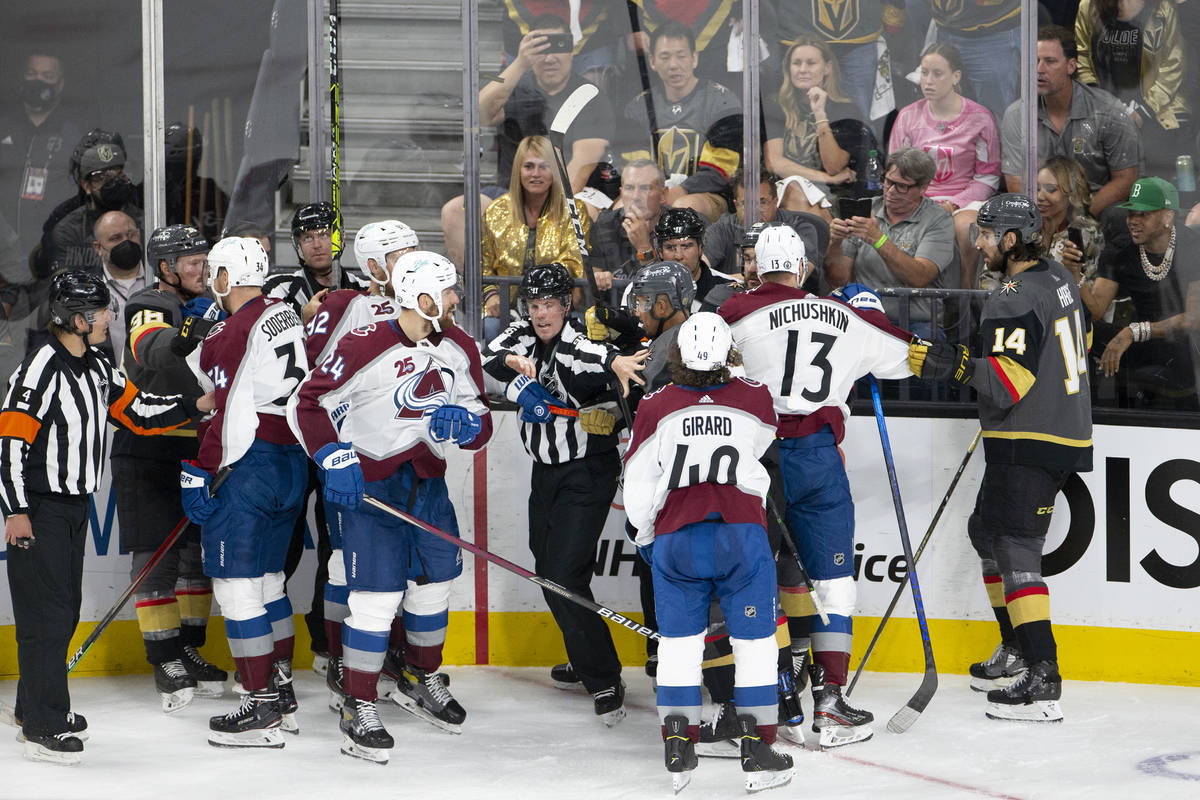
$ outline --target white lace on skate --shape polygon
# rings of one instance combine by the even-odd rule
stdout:
[[[1014,648],[1001,643],[995,649],[992,655],[987,660],[972,666],[983,672],[984,676],[971,675],[970,685],[973,691],[986,692],[995,689],[1003,689],[1010,685],[1024,673],[1026,665],[1019,652]]]
[[[189,686],[184,686],[169,692],[159,691],[162,709],[164,713],[173,714],[189,706],[196,692],[195,687]],[[176,659],[158,664],[161,669],[170,680],[177,681],[183,679],[190,679],[191,676],[180,660]]]
[[[740,758],[741,753],[739,740],[740,732],[735,726],[727,730],[732,736],[725,738],[715,738],[716,732],[727,719],[732,719],[736,722],[736,711],[731,704],[719,703],[711,721],[702,725],[700,729],[700,740],[695,744],[697,756],[723,758]]]
[[[233,732],[214,730],[211,726],[218,720],[232,722],[246,716],[254,715],[256,706],[261,703],[275,702],[252,694],[248,694],[244,697],[240,706],[234,711],[211,720],[208,741],[212,746],[224,748],[259,748],[282,749],[285,745],[278,721],[266,728],[259,728]]]
[[[613,727],[625,718],[627,714],[623,704],[609,711],[598,714],[602,722],[608,727]],[[606,687],[597,691],[592,694],[594,702],[598,705],[603,701],[619,696],[617,687]]]
[[[867,720],[859,724],[852,724],[852,720],[842,714],[846,712],[868,713],[847,703],[842,696],[838,686],[830,684],[820,691],[832,693],[833,700],[819,699],[814,691],[813,730],[819,734],[819,747],[824,748],[832,748],[867,740],[873,736],[872,720]]]
[[[44,762],[70,766],[80,763],[82,756],[82,752],[61,750],[46,746],[34,741],[24,740],[24,755],[28,760]],[[79,735],[69,730],[57,734],[53,734],[50,738],[63,742],[72,737],[79,739]]]
[[[403,709],[443,730],[455,734],[462,734],[462,725],[442,718],[438,714],[455,700],[436,672],[425,673],[419,681],[415,680],[415,676],[406,670],[404,675],[398,680],[393,690],[388,692],[387,696]]]
[[[1038,722],[1061,722],[1064,717],[1058,700],[1039,700],[1012,704],[992,702],[988,703],[985,714],[989,719]],[[1027,668],[1011,682],[1009,686],[1001,690],[1008,695],[1019,696],[1031,678],[1031,673]]]
[[[195,697],[212,698],[219,698],[223,696],[225,689],[224,680],[208,679],[203,679],[199,676],[210,674],[214,671],[221,672],[217,667],[209,662],[201,655],[196,647],[191,645],[184,645],[183,650],[184,656],[195,672],[191,673],[195,679],[197,684],[194,693]]]
[[[355,741],[351,733],[351,728],[356,727],[363,733],[386,730],[378,715],[377,705],[373,702],[359,700],[354,702],[353,711],[347,709],[346,713],[353,713],[353,721],[348,724],[344,720],[342,728],[344,736],[341,752],[345,755],[386,766],[389,760],[391,748],[369,746]]]

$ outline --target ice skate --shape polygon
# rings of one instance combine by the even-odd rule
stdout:
[[[753,716],[743,715],[738,718],[740,734],[740,753],[745,780],[746,791],[751,793],[788,784],[791,780],[793,772],[793,762],[791,756],[777,751],[761,739],[756,730],[756,721]]]
[[[1017,647],[1002,643],[997,646],[989,659],[971,664],[969,668],[971,679],[970,685],[973,690],[981,692],[989,692],[995,689],[1002,689],[1012,684],[1026,669],[1025,662]]]
[[[76,737],[82,742],[86,742],[89,738],[87,721],[83,715],[72,712],[68,712],[66,716],[67,732]],[[22,726],[22,720],[12,712],[7,712],[2,720],[17,727],[15,740],[22,743],[26,741]]]
[[[623,681],[619,679],[615,685],[603,688],[593,693],[594,707],[595,712],[608,727],[613,727],[626,717],[626,711],[623,704],[625,685]]]
[[[824,682],[824,668],[814,662],[809,666],[814,702],[812,730],[819,734],[819,745],[823,748],[836,747],[870,739],[873,734],[872,723],[875,717],[869,712],[852,706],[842,697],[840,685]]]
[[[24,757],[30,760],[46,762],[69,766],[77,764],[81,761],[83,746],[82,740],[70,730],[66,730],[57,734],[44,734],[34,735],[24,739]]]
[[[379,696],[388,697],[395,689],[394,682],[398,681],[403,672],[406,663],[401,648],[391,648],[386,651],[384,664],[380,676],[381,687],[379,691]],[[450,687],[450,676],[444,672],[437,672],[437,676],[446,687]]]
[[[298,734],[300,729],[296,714],[298,704],[294,688],[290,660],[281,659],[275,662],[270,685],[278,692],[278,707],[281,718],[280,729],[287,733]]]
[[[223,696],[225,687],[224,683],[228,678],[228,673],[206,660],[199,652],[195,646],[185,645],[183,649],[182,665],[196,682],[194,696],[206,698],[218,698]]]
[[[380,764],[387,764],[394,744],[394,739],[387,731],[380,720],[375,702],[361,700],[351,697],[345,697],[341,712],[341,719],[339,727],[345,737],[340,751],[346,755]]]
[[[671,775],[673,791],[677,794],[690,782],[691,772],[699,764],[694,744],[688,735],[687,730],[688,722],[686,717],[681,715],[670,715],[664,721],[666,736],[664,743],[666,768]]]
[[[567,662],[553,666],[550,672],[551,679],[554,686],[559,689],[568,691],[573,690],[579,690],[584,688],[580,678],[570,663]]]
[[[154,676],[156,689],[160,696],[163,712],[170,715],[190,705],[193,699],[198,682],[189,674],[181,660],[176,659],[154,665]]]
[[[1006,688],[988,691],[986,717],[993,719],[1040,722],[1062,722],[1063,716],[1059,703],[1061,696],[1061,679],[1056,662],[1048,661],[1039,661],[1030,666]]]
[[[429,673],[412,666],[405,666],[400,679],[396,685],[396,690],[389,695],[392,700],[409,712],[443,730],[457,734],[463,732],[461,727],[467,713],[450,693],[447,687],[439,678],[438,673]]]
[[[341,712],[344,707],[346,697],[343,684],[342,665],[342,657],[330,657],[325,677],[327,686],[329,690],[329,699],[328,704],[330,711]]]
[[[281,716],[277,706],[279,702],[279,693],[273,690],[261,690],[247,694],[238,709],[231,713],[210,718],[209,743],[216,747],[233,748],[283,748],[285,744],[280,728]]]
[[[314,673],[323,677],[327,676],[328,667],[332,657],[327,653],[314,651],[313,656],[312,669]]]
[[[698,756],[728,758],[740,758],[740,728],[738,724],[736,708],[731,701],[718,704],[715,715],[712,720],[700,726],[699,739],[695,749]]]

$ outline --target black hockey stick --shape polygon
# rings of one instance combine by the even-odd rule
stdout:
[[[129,599],[178,540],[191,521],[185,515],[172,530],[140,571],[66,664],[68,673],[75,667],[120,612]],[[214,495],[230,474],[232,467],[226,467],[219,472],[210,485],[210,493]]]
[[[980,429],[975,435],[928,527],[927,531],[915,553],[913,563],[918,562],[936,527],[942,514],[981,438],[982,433]],[[898,587],[874,634],[846,691],[846,696],[850,696],[884,628],[894,611],[907,585],[902,582]]]
[[[401,520],[417,527],[445,541],[499,566],[531,582],[595,613],[608,620],[648,638],[655,640],[661,639],[658,632],[619,613],[572,592],[554,581],[549,580],[474,544],[439,529],[408,513],[370,495],[364,495],[363,501]]]
[[[653,100],[646,57],[644,52],[636,47],[634,49],[647,115],[647,119],[652,143],[651,158],[657,162],[660,136],[657,126],[656,113]],[[632,0],[626,0],[631,32],[636,40],[636,34],[641,33],[641,26],[638,17],[638,5]]]
[[[774,516],[782,531],[782,537],[793,557],[802,579],[809,593],[811,601],[817,614],[824,625],[829,625],[829,619],[815,590],[813,582],[804,565],[796,544],[793,539],[791,531],[784,518],[780,513],[773,499],[768,492],[766,499],[767,511]]]
[[[918,689],[906,705],[894,714],[887,724],[888,731],[899,734],[908,730],[924,710],[936,692],[938,680],[928,626],[916,572],[915,563],[903,510],[896,472],[882,407],[877,381],[873,375],[869,375],[873,404],[898,523],[902,546],[907,565],[907,573],[913,596],[916,616],[921,633],[925,664],[924,677]]]

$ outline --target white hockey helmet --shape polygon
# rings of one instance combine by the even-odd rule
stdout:
[[[374,259],[386,272],[386,256],[390,253],[400,250],[419,247],[417,235],[407,224],[397,220],[384,220],[369,223],[360,228],[355,237],[353,246],[355,257],[359,267],[371,281],[382,288],[386,285],[386,281],[381,282],[372,274],[367,265],[368,259]]]
[[[765,228],[761,231],[754,246],[757,263],[757,271],[761,275],[773,272],[786,272],[797,276],[802,283],[807,274],[807,264],[804,241],[789,225],[774,225]]]
[[[207,286],[217,295],[223,297],[234,287],[261,287],[265,282],[269,269],[268,256],[258,239],[249,237],[226,237],[215,244],[208,254],[208,265]],[[228,285],[224,295],[216,291],[215,282],[221,268],[226,270],[228,277]]]
[[[698,312],[690,316],[681,324],[677,339],[683,363],[687,368],[698,371],[715,371],[725,367],[732,344],[732,334],[726,322],[718,314],[711,312]]]
[[[458,276],[453,263],[443,256],[429,251],[414,251],[401,255],[392,272],[391,281],[395,296],[402,308],[415,309],[421,317],[433,323],[435,330],[441,331],[439,320],[443,313],[442,294],[444,289],[458,286]],[[421,295],[429,295],[436,305],[436,314],[432,316],[426,315],[420,308],[419,299]]]

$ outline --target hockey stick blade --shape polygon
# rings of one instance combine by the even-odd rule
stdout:
[[[550,127],[551,134],[563,137],[577,116],[588,103],[598,95],[599,89],[593,84],[585,83],[576,88],[566,100],[555,115]]]
[[[905,733],[919,718],[936,692],[938,685],[938,679],[936,671],[932,669],[927,669],[921,685],[908,703],[894,714],[887,724],[887,729],[891,732],[897,734]]]

